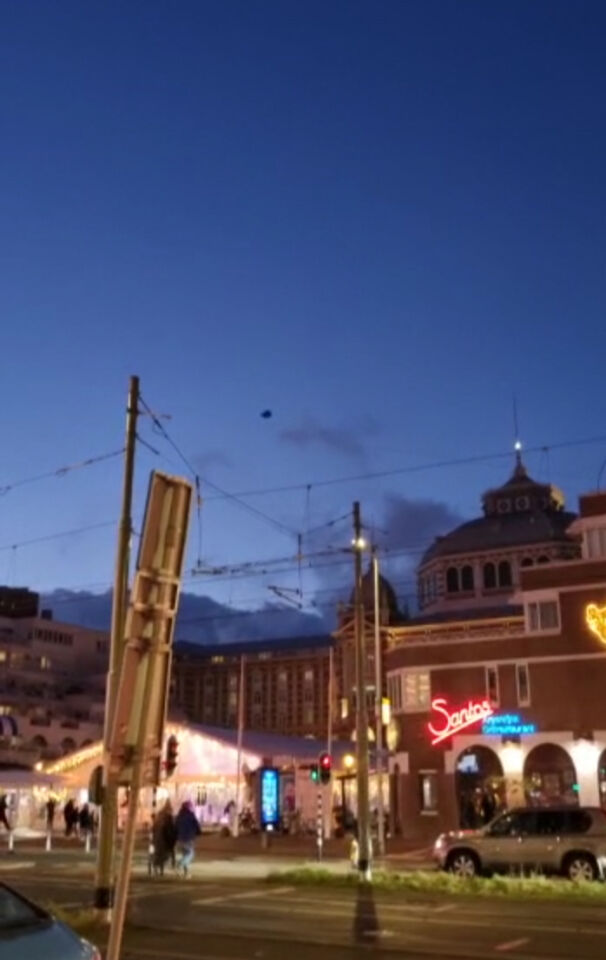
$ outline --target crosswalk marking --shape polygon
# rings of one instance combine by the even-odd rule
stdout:
[[[251,890],[233,894],[228,894],[202,898],[192,901],[192,905],[209,905],[236,900],[241,900],[259,898],[269,898],[269,894],[273,895],[281,895],[293,892],[295,887],[277,887],[268,889],[269,888]]]

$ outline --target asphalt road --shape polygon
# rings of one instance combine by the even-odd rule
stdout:
[[[416,960],[432,957],[442,960],[512,957],[516,960],[603,960],[606,956],[606,913],[601,905],[589,903],[467,899],[378,892],[366,886],[355,889],[293,887],[256,880],[182,881],[172,876],[162,880],[134,879],[129,909],[129,927],[125,941],[124,960],[312,960],[350,960],[380,953]],[[2,871],[3,878],[37,901],[51,901],[73,907],[91,905],[91,872],[80,875],[69,869],[16,866],[14,872]]]

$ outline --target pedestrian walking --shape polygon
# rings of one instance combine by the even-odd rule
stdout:
[[[65,805],[63,813],[65,825],[65,836],[68,837],[72,835],[79,819],[78,810],[72,798],[70,798]]]
[[[80,810],[78,814],[78,819],[80,834],[86,839],[88,834],[92,833],[93,825],[93,816],[88,804],[86,802]]]
[[[47,832],[52,832],[53,828],[56,809],[56,800],[50,796],[45,805],[46,822],[46,826]]]
[[[191,802],[187,801],[182,804],[175,821],[177,846],[179,853],[178,867],[182,872],[184,877],[189,877],[189,868],[194,858],[194,845],[196,838],[200,835],[201,831],[199,823],[194,814]]]
[[[154,875],[163,876],[166,862],[170,859],[174,867],[175,863],[175,846],[177,838],[176,827],[171,803],[168,799],[156,816],[152,827],[153,849],[153,865]]]
[[[11,829],[10,824],[8,820],[8,810],[9,806],[8,801],[6,794],[2,794],[0,797],[0,822],[6,829],[10,833]]]

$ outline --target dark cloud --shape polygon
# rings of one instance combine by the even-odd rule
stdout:
[[[196,467],[202,474],[210,468],[215,467],[222,467],[231,468],[234,464],[232,458],[224,450],[217,448],[213,448],[197,455],[192,459]]]
[[[321,616],[302,612],[290,605],[268,603],[257,609],[249,610],[234,609],[205,596],[185,592],[181,594],[176,633],[176,639],[205,643],[216,643],[319,634],[328,629],[328,623]],[[112,596],[111,591],[101,594],[79,591],[57,589],[41,597],[41,607],[53,610],[54,619],[105,631],[110,629]]]
[[[308,416],[297,426],[282,430],[280,434],[281,440],[294,446],[305,448],[316,446],[336,452],[356,460],[364,460],[366,456],[366,447],[364,441],[366,437],[377,432],[377,425],[371,419],[366,419],[356,427],[342,425],[338,426],[329,426],[321,423],[314,418]]]
[[[395,494],[388,494],[385,498],[384,512],[380,525],[383,531],[382,545],[391,550],[401,550],[408,553],[418,562],[422,553],[430,546],[436,536],[443,535],[461,523],[464,519],[444,502],[421,499],[411,499]]]

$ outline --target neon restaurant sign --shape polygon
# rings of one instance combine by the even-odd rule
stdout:
[[[435,698],[431,704],[432,709],[438,715],[437,720],[439,725],[436,727],[433,722],[428,723],[428,728],[433,738],[431,742],[435,745],[469,727],[485,720],[493,715],[494,711],[487,700],[477,701],[469,700],[467,704],[454,712],[449,709],[447,701],[443,698]]]
[[[536,724],[524,722],[519,714],[511,713],[493,714],[484,720],[482,726],[482,734],[490,736],[517,736],[533,734],[537,732]]]
[[[585,607],[585,621],[587,626],[591,631],[602,643],[606,644],[606,606],[599,607],[597,604],[591,603]]]

